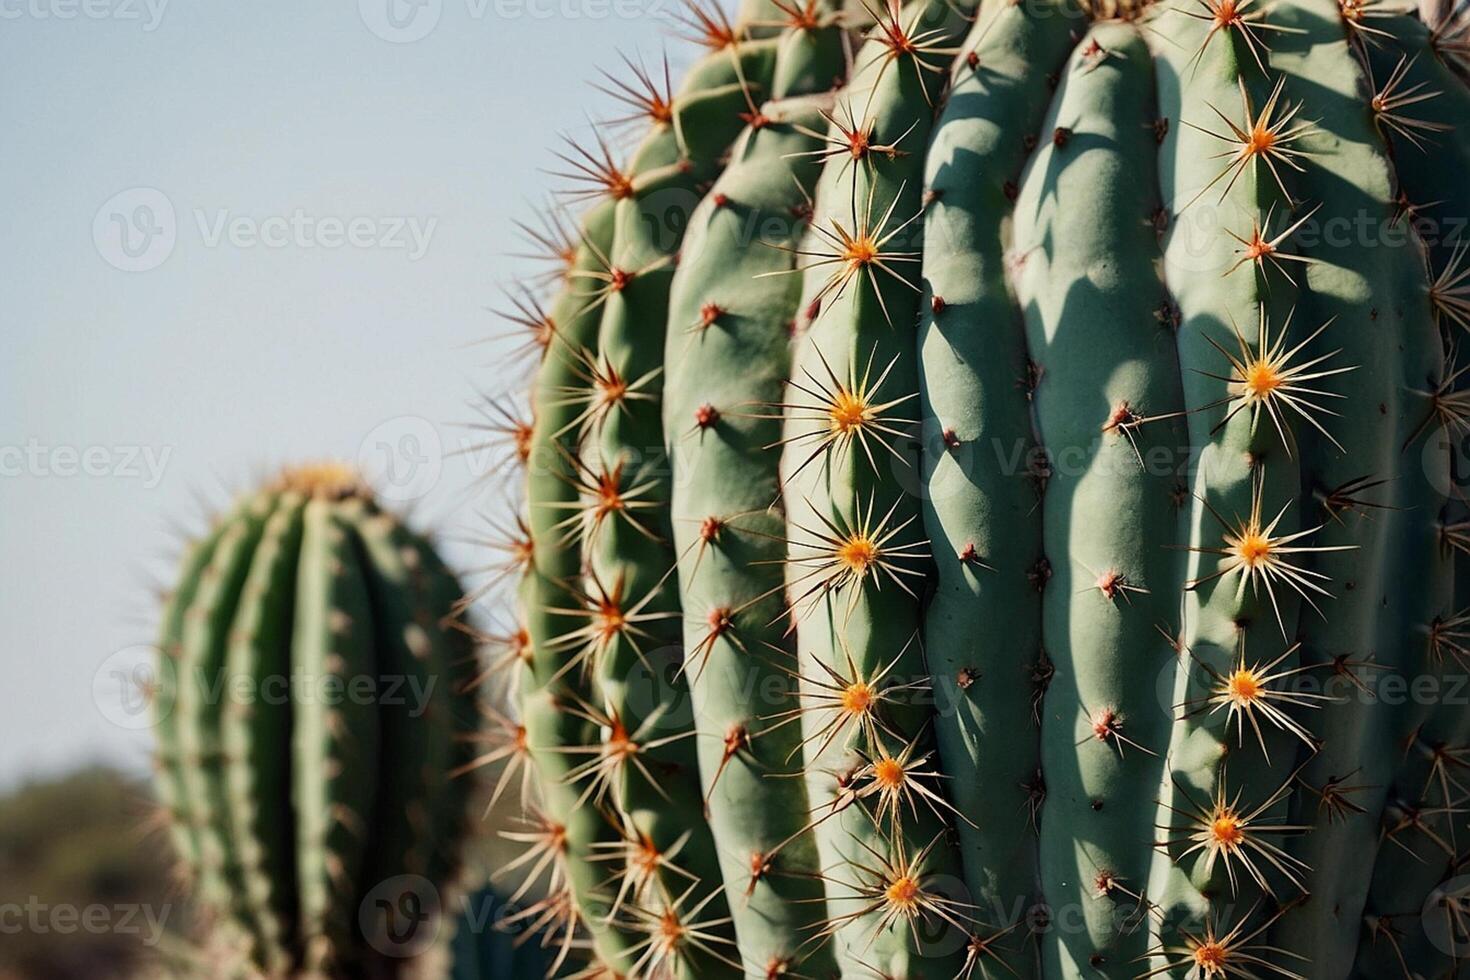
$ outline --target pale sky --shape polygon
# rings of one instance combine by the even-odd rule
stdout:
[[[0,491],[0,618],[6,638],[0,700],[0,785],[97,758],[139,768],[147,761],[148,735],[131,722],[113,678],[151,638],[150,578],[171,549],[169,522],[199,526],[196,491],[218,504],[269,467],[306,457],[375,455],[384,443],[429,461],[404,496],[432,487],[414,507],[422,523],[462,532],[474,526],[471,462],[450,456],[434,480],[435,440],[447,451],[462,444],[472,389],[500,390],[522,383],[496,346],[464,346],[500,332],[498,287],[524,272],[512,224],[556,183],[545,173],[558,132],[587,133],[586,117],[615,115],[610,100],[587,87],[599,67],[616,68],[619,49],[658,59],[669,35],[671,0],[193,0],[0,0]],[[667,43],[677,64],[684,45]]]

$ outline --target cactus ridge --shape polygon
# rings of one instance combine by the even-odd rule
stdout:
[[[681,85],[632,61],[601,87],[648,130],[625,166],[605,138],[565,154],[573,196],[585,203],[573,241],[536,231],[565,265],[544,311],[533,281],[512,312],[542,356],[523,440],[530,475],[515,567],[522,573],[518,721],[540,797],[525,839],[552,879],[562,924],[599,970],[627,977],[1362,977],[1451,975],[1466,951],[1456,942],[1470,715],[1447,693],[1467,677],[1470,516],[1456,482],[1467,467],[1454,442],[1470,428],[1458,332],[1470,328],[1470,210],[1466,12],[1447,0],[1410,11],[1351,0],[1121,3],[769,2],[730,19],[695,5],[686,25],[706,51]],[[210,790],[166,769],[174,794],[210,807]],[[209,559],[227,569],[235,543],[219,539]],[[221,844],[194,834],[184,844],[206,855]]]

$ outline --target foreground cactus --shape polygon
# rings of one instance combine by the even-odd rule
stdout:
[[[1441,977],[1463,957],[1470,709],[1457,694],[1470,669],[1470,527],[1451,443],[1470,431],[1457,339],[1470,325],[1470,13],[1442,0],[1418,12],[1357,0],[981,3],[929,0],[847,7],[773,0],[744,8],[733,26],[703,7],[691,15],[709,49],[676,94],[643,68],[617,90],[652,127],[626,168],[606,145],[568,152],[590,206],[567,241],[547,240],[566,268],[546,313],[529,290],[519,316],[542,352],[529,420],[510,426],[530,473],[521,540],[523,625],[506,640],[519,663],[522,719],[505,737],[541,777],[533,847],[551,873],[543,920],[588,941],[594,972],[636,977]]]
[[[191,888],[243,956],[239,976],[396,977],[431,938],[458,868],[471,780],[452,778],[474,760],[480,719],[470,681],[476,673],[472,640],[450,621],[463,592],[427,542],[377,506],[349,469],[327,464],[291,470],[241,502],[190,549],[164,613],[160,645],[164,656],[157,695],[158,787]]]

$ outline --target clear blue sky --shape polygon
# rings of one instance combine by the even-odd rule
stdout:
[[[497,332],[498,287],[523,272],[511,224],[551,187],[549,150],[560,131],[586,132],[586,117],[615,114],[586,84],[622,50],[658,57],[671,28],[664,0],[275,0],[236,3],[147,0],[0,0],[0,449],[0,621],[5,639],[0,705],[0,783],[98,758],[140,768],[147,760],[148,734],[117,725],[98,669],[152,638],[149,580],[171,549],[167,521],[199,514],[195,491],[219,503],[267,467],[310,456],[356,457],[364,442],[459,445],[472,387],[500,390],[520,383],[493,346],[463,347]],[[423,522],[453,531],[474,525],[468,465],[453,458],[417,509]]]

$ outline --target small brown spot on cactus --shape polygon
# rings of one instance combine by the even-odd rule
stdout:
[[[1162,326],[1172,331],[1177,331],[1182,323],[1182,311],[1176,303],[1166,297],[1155,312],[1155,317]]]
[[[1094,812],[1098,812],[1104,810],[1104,801],[1100,798],[1093,798],[1090,803],[1090,807]]]
[[[1099,953],[1094,952],[1089,957],[1089,964],[1095,968],[1099,968],[1106,963],[1106,957]]]
[[[971,50],[966,56],[966,64],[972,71],[977,70],[980,64],[980,59],[978,54],[975,50]]]
[[[1141,418],[1132,408],[1127,401],[1123,401],[1111,411],[1107,419],[1101,428],[1101,432],[1108,433],[1118,431],[1138,422]]]
[[[696,325],[697,329],[706,329],[718,322],[727,311],[719,305],[713,302],[707,302],[701,306],[699,319]]]
[[[933,313],[936,317],[943,313],[946,307],[946,303],[942,296],[935,294],[931,300],[931,308]]]
[[[1023,149],[1028,153],[1035,150],[1040,141],[1036,134],[1027,133],[1023,138]]]
[[[1030,678],[1034,689],[1038,696],[1046,690],[1055,674],[1055,668],[1044,650],[1039,653],[1038,660],[1030,667]]]
[[[789,975],[792,964],[790,958],[774,957],[765,966],[765,980],[779,980]]]
[[[728,196],[723,193],[716,193],[712,199],[714,207],[720,209],[727,207],[730,202]]]
[[[694,414],[695,425],[700,430],[708,430],[718,423],[721,416],[719,410],[708,403],[696,407]]]
[[[1047,558],[1043,557],[1036,562],[1028,573],[1028,578],[1034,588],[1039,592],[1044,591],[1052,575],[1052,566]]]
[[[819,296],[812,300],[805,311],[805,319],[809,322],[814,322],[820,314],[822,306],[821,297]]]
[[[1181,481],[1175,483],[1171,488],[1170,493],[1171,503],[1175,510],[1181,510],[1190,498],[1190,492],[1188,486]]]
[[[1152,126],[1156,142],[1161,145],[1164,143],[1170,130],[1170,120],[1166,117],[1160,117],[1153,122]]]
[[[1108,570],[1097,577],[1096,586],[1102,595],[1109,601],[1113,601],[1120,597],[1127,599],[1129,592],[1142,590],[1129,584],[1127,578],[1122,573],[1115,570]]]
[[[626,270],[616,269],[612,269],[608,274],[608,287],[611,292],[622,292],[634,278],[635,274]]]
[[[1014,181],[1008,180],[1003,184],[1003,192],[1005,197],[1011,201],[1015,201],[1019,195],[1019,189],[1017,185]]]
[[[533,423],[525,421],[516,421],[511,436],[511,440],[516,459],[522,464],[529,462],[533,448],[534,428]]]
[[[1052,142],[1054,147],[1059,150],[1065,149],[1070,141],[1072,134],[1072,130],[1066,127],[1057,127],[1052,134]]]
[[[814,213],[813,206],[809,203],[803,202],[789,208],[789,213],[795,218],[803,223],[810,223]]]
[[[1028,819],[1033,832],[1037,831],[1039,811],[1045,800],[1046,794],[1046,785],[1042,771],[1037,769],[1029,781],[1022,784],[1021,788],[1027,792],[1027,798],[1025,804],[1028,811]]]
[[[927,210],[943,198],[943,191],[939,189],[929,188],[924,191],[921,198],[921,210]]]
[[[995,571],[996,569],[981,558],[973,542],[967,542],[964,548],[959,551],[958,558],[963,563],[973,565],[986,570]]]
[[[951,427],[946,427],[942,433],[942,439],[946,448],[952,451],[957,450],[961,447],[961,441],[955,430]]]
[[[1161,206],[1154,211],[1150,221],[1157,235],[1162,235],[1167,231],[1172,220],[1172,215],[1167,207]]]
[[[724,520],[720,517],[711,515],[702,520],[699,534],[701,541],[705,543],[713,543],[718,540],[726,525]]]
[[[719,606],[710,610],[707,616],[707,622],[711,635],[717,636],[727,632],[733,627],[732,612],[730,606]]]
[[[1027,475],[1033,484],[1039,496],[1044,494],[1052,474],[1051,462],[1049,457],[1044,450],[1037,446],[1028,454],[1027,465]]]
[[[979,674],[977,670],[970,666],[966,666],[959,669],[956,678],[956,684],[960,690],[967,690],[975,683],[978,678]]]

